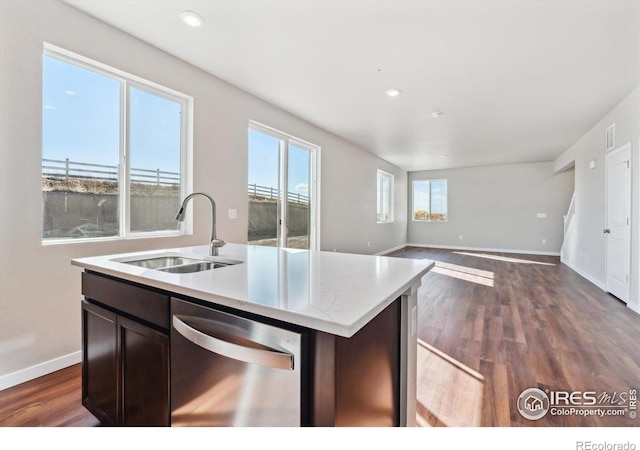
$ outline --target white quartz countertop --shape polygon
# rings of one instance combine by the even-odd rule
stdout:
[[[218,257],[208,257],[208,246],[189,247],[73,259],[71,264],[89,270],[240,310],[344,337],[351,337],[380,312],[410,288],[418,289],[421,279],[434,265],[433,261],[315,251],[299,250],[236,244],[226,244],[220,251]],[[128,264],[122,261],[164,255],[242,261],[242,263],[216,269],[184,274],[169,273]]]

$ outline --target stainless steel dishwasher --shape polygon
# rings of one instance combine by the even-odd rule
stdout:
[[[302,334],[283,329],[174,298],[171,302],[172,314],[171,345],[171,426],[300,426],[302,409],[301,372]]]

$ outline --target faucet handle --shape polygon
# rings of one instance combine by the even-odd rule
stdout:
[[[224,240],[217,238],[211,240],[210,245],[213,248],[218,248],[223,247],[226,243]]]
[[[213,256],[218,256],[218,249],[222,247],[226,244],[222,239],[215,238],[210,241],[210,255]]]

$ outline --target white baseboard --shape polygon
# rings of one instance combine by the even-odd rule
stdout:
[[[477,251],[492,252],[501,253],[520,254],[554,256],[560,256],[560,252],[549,252],[529,250],[521,250],[505,249],[491,248],[469,247],[451,246],[439,245],[421,244],[409,243],[404,247],[417,247],[426,248],[445,249],[454,250]]]
[[[404,248],[408,245],[407,244],[403,244],[396,247],[374,254],[373,256],[382,256],[393,252]]]
[[[561,263],[566,265],[568,267],[587,280],[602,290],[606,292],[606,288],[603,282],[600,281],[571,264],[566,261],[561,260]]]
[[[82,351],[78,351],[73,353],[57,358],[5,375],[0,377],[0,391],[34,379],[78,363],[82,361]]]

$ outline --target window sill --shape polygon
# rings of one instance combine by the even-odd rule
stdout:
[[[169,233],[165,232],[159,233],[155,233],[135,234],[125,237],[119,236],[92,238],[58,238],[60,239],[53,238],[41,241],[43,246],[52,246],[70,244],[76,244],[98,243],[145,239],[185,236],[191,233],[176,232]]]

